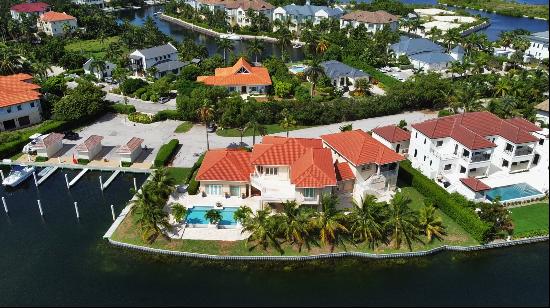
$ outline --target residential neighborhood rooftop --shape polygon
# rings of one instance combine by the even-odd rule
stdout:
[[[386,126],[378,127],[372,130],[373,133],[375,133],[386,140],[391,143],[410,140],[411,134],[410,132],[403,129],[395,125],[390,125]]]
[[[152,58],[156,57],[177,52],[177,49],[171,44],[169,43],[167,44],[153,47],[149,48],[136,50],[136,52],[138,52],[142,54],[145,58]]]
[[[40,20],[47,22],[52,22],[70,20],[76,19],[76,18],[70,15],[63,12],[61,13],[59,12],[49,11],[40,16]]]
[[[104,137],[97,135],[91,135],[89,138],[75,148],[76,151],[85,152],[87,152],[99,144],[101,144],[101,142],[104,138]]]
[[[42,2],[36,2],[32,3],[24,3],[18,4],[11,6],[10,10],[20,13],[30,13],[41,12],[47,9],[50,6],[46,3]]]
[[[354,78],[369,77],[369,75],[361,70],[355,68],[345,64],[339,61],[333,60],[325,61],[320,64],[324,71],[326,76],[332,79],[338,78],[344,76],[350,78]]]
[[[33,77],[27,74],[14,74],[16,75],[0,76],[0,97],[0,107],[7,107],[18,104],[39,99],[41,94],[38,92],[39,86],[29,82]]]
[[[487,185],[480,180],[472,177],[467,177],[469,178],[464,178],[460,179],[461,182],[470,189],[475,192],[485,191],[491,189],[491,187]]]
[[[402,155],[398,154],[391,149],[387,147],[367,133],[361,130],[354,130],[345,132],[323,135],[321,137],[323,141],[349,161],[356,166],[373,163],[380,165],[401,161],[405,159]]]
[[[216,68],[214,76],[198,76],[196,81],[202,82],[207,85],[218,86],[248,85],[271,85],[272,83],[268,70],[264,67],[254,67],[243,58],[240,58],[232,67]]]
[[[328,6],[320,6],[307,4],[305,5],[299,5],[291,4],[283,7],[286,12],[291,15],[314,16],[317,12],[322,10],[326,12],[328,16],[335,16],[339,15],[343,13],[342,9],[338,8],[332,8]]]
[[[59,133],[51,133],[46,136],[42,138],[38,138],[38,140],[36,144],[35,143],[35,148],[41,149],[45,149],[58,142],[64,138],[64,135]]]
[[[398,17],[385,11],[379,10],[374,12],[368,11],[356,11],[348,13],[342,16],[341,19],[348,20],[354,20],[360,22],[377,24],[381,24],[394,22],[398,20]]]
[[[430,40],[423,38],[410,38],[405,36],[401,36],[399,42],[391,45],[390,48],[397,54],[404,54],[408,56],[424,53],[431,52],[438,52],[443,53],[445,49],[441,46],[437,44]]]
[[[121,154],[124,153],[124,154],[131,153],[140,147],[144,140],[145,139],[143,139],[136,137],[132,137],[127,144],[121,146],[117,151],[117,153]]]
[[[250,163],[250,159],[251,153],[243,150],[219,149],[214,149],[207,152],[201,165],[197,173],[196,179],[200,181],[249,181],[250,175],[253,171],[253,167]]]

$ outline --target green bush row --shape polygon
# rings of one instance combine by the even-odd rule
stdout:
[[[489,224],[481,220],[477,214],[470,208],[466,198],[459,198],[450,194],[444,189],[412,167],[411,163],[409,160],[400,163],[399,180],[408,184],[415,188],[422,194],[428,198],[432,199],[437,207],[454,220],[467,232],[475,239],[480,242],[486,242],[490,228]]]
[[[128,115],[128,120],[132,121],[133,122],[144,124],[151,124],[153,121],[153,117],[147,114],[142,113],[138,112],[135,112]]]
[[[194,180],[196,171],[200,168],[201,165],[205,155],[205,153],[203,153],[194,164],[192,167],[187,179],[187,183],[190,183],[192,179],[193,180]]]
[[[192,173],[189,173],[192,175],[190,180],[189,183],[187,190],[190,195],[196,195],[198,192],[200,183],[195,179],[197,174],[198,170],[194,170],[196,171]]]
[[[135,106],[126,104],[116,103],[117,104],[113,104],[108,107],[109,111],[116,113],[122,114],[126,114],[128,115],[136,112],[136,110]]]
[[[546,229],[542,229],[532,230],[516,233],[514,233],[513,238],[515,239],[533,237],[540,236],[544,236],[549,234],[549,231],[547,227]]]
[[[167,163],[173,155],[179,144],[179,142],[177,139],[173,139],[168,142],[169,143],[163,145],[159,150],[154,161],[154,166],[157,168],[161,167],[166,165]]]
[[[168,119],[173,120],[183,120],[183,117],[181,113],[176,110],[162,110],[158,112],[153,116],[153,121],[155,122],[160,121],[164,121]]]

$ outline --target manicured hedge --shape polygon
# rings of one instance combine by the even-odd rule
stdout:
[[[166,144],[163,145],[159,150],[154,161],[154,166],[157,168],[164,166],[165,166],[170,159],[173,155],[179,144],[179,141],[176,139],[172,139],[171,141]]]
[[[111,111],[115,113],[124,114],[129,114],[137,112],[135,106],[126,104],[117,103],[117,104],[110,105],[108,108]]]
[[[183,117],[181,113],[176,110],[163,110],[158,112],[154,115],[153,120],[154,122],[168,120],[166,119],[175,120],[183,120]]]
[[[401,181],[411,185],[426,197],[432,199],[437,207],[454,220],[467,232],[475,239],[480,242],[486,242],[490,228],[489,224],[481,220],[475,212],[470,208],[468,208],[469,204],[465,198],[460,201],[460,198],[453,197],[443,188],[411,166],[411,162],[409,160],[400,163],[399,177]]]
[[[198,193],[199,187],[199,182],[195,180],[196,175],[198,171],[199,170],[194,170],[196,171],[190,174],[192,175],[187,189],[187,190],[190,195],[195,195]]]
[[[194,180],[196,173],[196,172],[200,167],[204,158],[205,154],[206,153],[203,153],[194,164],[192,167],[187,180],[187,183],[190,183],[193,178]]]

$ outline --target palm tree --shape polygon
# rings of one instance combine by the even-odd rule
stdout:
[[[301,208],[295,201],[288,201],[283,204],[283,212],[277,215],[277,224],[279,227],[279,231],[285,239],[288,242],[294,245],[297,245],[300,252],[303,245],[306,244],[309,250],[309,238],[312,227],[311,223],[312,211]]]
[[[232,42],[228,39],[223,39],[219,38],[221,39],[216,39],[216,42],[218,50],[223,52],[224,63],[227,65],[226,49],[227,50],[232,50],[234,47]]]
[[[2,43],[0,43],[0,75],[6,75],[16,73],[20,68],[23,61],[20,54],[16,53],[14,49],[9,47]]]
[[[359,78],[361,79],[356,80],[355,85],[355,91],[358,95],[363,96],[372,94],[371,93],[371,89],[370,91],[372,85],[370,83],[368,79],[364,78]]]
[[[434,237],[440,240],[446,235],[445,228],[443,225],[441,217],[437,216],[435,212],[436,210],[433,205],[426,205],[420,210],[419,219],[419,224],[422,231],[426,236],[427,240],[431,243]]]
[[[197,110],[199,118],[202,123],[204,123],[205,127],[207,146],[207,150],[209,150],[209,142],[208,125],[213,116],[214,110],[213,106],[211,105],[209,100],[208,99],[204,99],[203,104],[203,106]]]
[[[454,74],[458,74],[461,78],[465,72],[465,71],[464,67],[460,61],[453,61],[450,66],[449,69],[449,73],[450,71],[452,75],[452,79],[456,79],[455,78]]]
[[[281,50],[281,56],[282,58],[284,54],[283,50],[284,52],[289,45],[290,47],[291,42],[293,38],[292,34],[289,29],[283,28],[279,28],[275,33],[275,35],[278,40],[278,44]]]
[[[167,168],[162,167],[155,170],[151,179],[148,183],[148,189],[150,189],[157,195],[161,198],[166,199],[170,196],[174,190],[175,181],[174,178],[169,175]]]
[[[352,210],[349,216],[350,226],[350,231],[353,239],[361,242],[366,241],[372,249],[383,239],[384,208],[377,201],[375,196],[371,195],[367,195],[362,200],[361,205],[354,201]]]
[[[209,221],[209,223],[213,225],[217,225],[222,219],[223,218],[220,211],[219,210],[211,209],[205,213],[204,218]]]
[[[318,42],[316,48],[317,53],[325,53],[328,48],[330,44],[325,38],[321,38]]]
[[[157,238],[159,234],[164,234],[162,231],[171,227],[168,220],[168,214],[163,210],[164,200],[155,195],[147,186],[137,193],[135,199],[129,202],[132,206],[132,213],[134,216],[136,222],[139,226],[141,234],[143,240],[151,243]]]
[[[282,118],[279,124],[286,132],[286,136],[288,139],[289,135],[289,132],[291,128],[295,127],[296,123],[296,122],[290,114],[287,109],[283,109],[282,113],[281,111]]]
[[[242,225],[246,220],[250,218],[253,213],[252,209],[250,207],[246,206],[240,206],[234,213],[233,217],[235,221],[241,224]]]
[[[188,211],[186,207],[179,203],[172,203],[170,206],[172,213],[173,216],[176,222],[181,222],[185,220],[188,214]]]
[[[348,230],[344,224],[344,214],[336,208],[337,202],[338,202],[335,196],[326,194],[322,196],[321,203],[321,212],[317,213],[313,220],[313,224],[319,231],[320,242],[326,245],[330,245],[332,251],[333,251],[336,243],[341,240],[341,235],[348,232]]]
[[[264,49],[264,45],[260,40],[256,39],[254,39],[247,44],[247,50],[250,54],[255,56],[255,62],[258,62],[258,55],[262,55],[261,54]]]
[[[41,61],[33,61],[31,64],[32,71],[34,72],[35,77],[42,79],[47,77],[48,71],[52,72],[51,66],[46,63]]]
[[[99,76],[100,79],[103,78],[103,73],[105,70],[106,66],[106,62],[100,59],[97,59],[93,58],[91,63],[90,64],[90,70],[92,73],[97,72]]]
[[[512,89],[511,81],[509,78],[505,77],[500,77],[495,85],[494,92],[495,96],[499,96],[503,97],[509,94],[509,93]]]
[[[250,235],[247,240],[247,244],[252,243],[254,244],[248,249],[252,250],[260,245],[265,250],[271,246],[282,254],[283,252],[279,242],[276,238],[274,220],[270,216],[270,209],[258,210],[255,214],[250,215],[248,219],[244,219],[242,232],[250,232]]]
[[[305,71],[305,75],[312,84],[311,91],[310,95],[313,97],[315,88],[318,80],[325,74],[323,69],[320,65],[319,61],[317,60],[313,60],[307,70]]]
[[[403,240],[407,243],[407,247],[412,251],[412,244],[414,240],[420,240],[418,236],[420,231],[418,225],[418,214],[409,207],[411,200],[401,193],[397,193],[392,199],[388,207],[388,216],[384,226],[390,231],[392,241],[395,249],[400,249]]]
[[[437,27],[433,27],[425,34],[430,37],[430,39],[434,41],[438,41],[441,37],[443,32],[439,29]]]
[[[443,39],[447,46],[447,50],[451,50],[453,45],[457,44],[461,41],[462,37],[459,30],[456,28],[452,29],[450,29],[444,34]]]
[[[246,125],[246,129],[250,129],[250,127],[253,131],[253,135],[252,133],[253,139],[253,145],[255,145],[256,137],[256,133],[257,133],[262,136],[265,136],[267,133],[267,128],[263,125],[262,125],[257,121],[255,117],[252,117],[248,123]]]

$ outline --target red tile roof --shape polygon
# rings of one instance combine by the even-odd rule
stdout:
[[[356,178],[347,162],[342,162],[338,163],[335,163],[335,169],[337,181],[342,181],[351,180]]]
[[[361,130],[350,131],[320,136],[329,146],[356,166],[373,163],[380,165],[404,160],[405,158],[375,139],[367,133]]]
[[[196,179],[200,181],[231,181],[248,182],[250,179],[250,175],[254,169],[250,162],[251,153],[241,150],[219,149],[215,149],[207,152],[201,165],[197,173]]]
[[[371,131],[375,133],[391,143],[410,140],[411,134],[409,131],[406,131],[400,128],[395,125],[388,125],[390,126],[385,126],[376,128]]]
[[[531,122],[523,118],[516,117],[516,118],[509,119],[505,120],[507,122],[522,129],[526,131],[531,132],[541,131],[542,129],[538,126]]]
[[[100,145],[104,137],[96,135],[91,135],[88,139],[76,147],[75,150],[81,152],[88,152],[93,148],[98,145]]]
[[[254,85],[271,85],[272,83],[267,68],[263,67],[254,67],[241,57],[233,67],[217,68],[214,76],[198,76],[196,81],[202,82],[207,85],[218,86],[242,86],[247,85],[251,86]]]
[[[328,186],[336,186],[336,176],[333,164],[331,150],[324,148],[309,148],[295,163],[291,165],[290,179],[291,183],[295,184],[297,188],[320,188]]]
[[[35,146],[37,148],[45,149],[56,143],[60,141],[64,138],[64,135],[59,133],[51,133],[46,136],[47,137],[41,138],[39,139]]]
[[[483,191],[491,189],[492,188],[481,181],[475,178],[470,177],[468,178],[463,178],[459,180],[466,186],[475,192]]]
[[[116,152],[116,153],[123,154],[130,154],[137,149],[140,148],[142,143],[143,143],[144,139],[134,137],[130,139],[130,140],[126,145],[122,145]]]
[[[322,142],[320,139],[300,138],[289,138],[273,136],[265,136],[263,139],[261,144],[256,144],[252,150],[251,163],[254,165],[283,165],[290,166],[304,154],[308,148],[322,148]]]
[[[514,143],[518,144],[530,142],[535,142],[539,140],[528,132],[535,128],[527,124],[525,120],[519,119],[502,120],[492,113],[484,111],[485,112],[473,112],[439,118],[411,125],[416,129],[423,134],[432,139],[436,139],[450,137],[472,150],[497,146],[485,138],[489,136],[500,136]]]
[[[7,107],[31,101],[38,100],[41,94],[37,91],[41,87],[26,81],[32,80],[32,76],[27,74],[16,74],[14,75],[4,76],[0,76],[0,107]]]
[[[49,6],[48,4],[41,2],[37,2],[33,3],[24,3],[13,5],[9,10],[14,11],[20,13],[31,13],[42,12],[46,10]]]
[[[41,14],[40,18],[42,21],[49,22],[72,20],[76,19],[76,18],[63,12],[63,13],[51,11]]]

